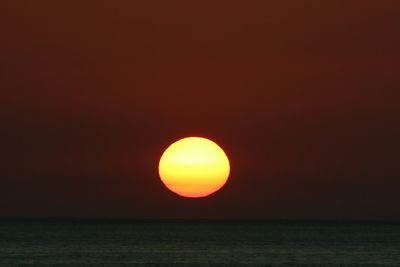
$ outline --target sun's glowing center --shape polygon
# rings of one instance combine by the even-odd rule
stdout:
[[[180,140],[170,145],[165,151],[160,159],[159,168],[159,173],[162,181],[168,189],[184,197],[203,197],[211,194],[219,190],[226,182],[229,176],[230,170],[229,160],[223,150],[215,143],[207,139],[199,137],[189,137]]]

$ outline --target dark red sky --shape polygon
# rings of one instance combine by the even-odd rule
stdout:
[[[97,217],[182,218],[347,219],[400,219],[400,104],[400,1],[197,1],[26,1],[4,0],[0,5],[0,217]],[[225,149],[231,160],[232,175],[227,185],[220,192],[206,199],[183,199],[167,191],[158,179],[157,166],[163,149],[177,139],[190,135],[198,135],[213,139]]]

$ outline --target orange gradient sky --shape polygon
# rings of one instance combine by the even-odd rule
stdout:
[[[400,181],[398,154],[400,147],[399,101],[400,23],[398,1],[204,1],[195,3],[188,1],[52,1],[48,0],[28,1],[5,0],[0,2],[0,166],[0,217],[46,217],[229,218],[400,219],[398,210]],[[211,139],[229,152],[229,159],[233,168],[228,182],[218,193],[202,199],[182,199],[166,190],[157,177],[159,159],[167,146],[184,136],[201,136]]]

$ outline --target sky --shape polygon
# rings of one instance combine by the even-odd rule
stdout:
[[[400,67],[400,3],[396,1],[225,1],[49,1],[26,1],[4,0],[0,5],[0,218],[146,218],[273,219],[400,220],[400,163]],[[215,141],[226,151],[231,163],[231,175],[225,187],[207,198],[197,199],[182,198],[168,191],[159,180],[157,166],[163,151],[170,143],[187,136],[202,136]]]

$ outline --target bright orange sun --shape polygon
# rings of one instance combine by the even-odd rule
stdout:
[[[162,181],[168,189],[183,197],[190,197],[195,198],[207,196],[219,190],[226,182],[229,176],[230,170],[229,160],[223,150],[214,142],[205,138],[197,137],[188,137],[180,140],[172,144],[166,149],[161,158],[159,164],[159,174]]]

